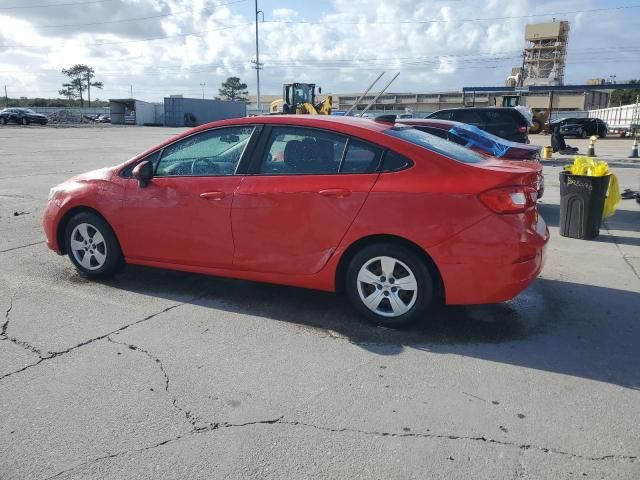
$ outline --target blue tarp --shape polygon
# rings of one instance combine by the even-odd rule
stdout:
[[[519,147],[520,145],[501,138],[472,125],[466,124],[454,127],[448,132],[467,142],[466,147],[475,147],[488,153],[495,157],[503,157],[511,147]]]

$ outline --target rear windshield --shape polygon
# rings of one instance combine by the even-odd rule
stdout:
[[[467,148],[446,140],[410,127],[401,127],[395,126],[395,127],[385,130],[384,133],[424,148],[428,150],[445,156],[464,163],[479,163],[486,159],[484,156]]]

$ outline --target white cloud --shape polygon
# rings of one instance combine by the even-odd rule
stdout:
[[[519,64],[525,23],[550,19],[546,17],[525,17],[531,14],[586,10],[585,3],[577,0],[558,1],[542,0],[491,0],[485,3],[438,0],[333,0],[331,9],[324,14],[308,2],[288,2],[286,7],[269,10],[260,29],[262,93],[279,93],[283,81],[315,81],[327,92],[362,91],[381,70],[402,72],[392,91],[423,91],[450,90],[464,86],[501,84],[511,67]],[[250,93],[255,93],[254,47],[253,2],[233,0],[117,0],[79,7],[3,10],[1,17],[0,50],[3,62],[0,80],[18,95],[55,96],[63,80],[60,70],[76,63],[88,63],[96,69],[97,79],[106,83],[100,98],[123,96],[133,83],[136,96],[153,101],[171,93],[200,96],[200,83],[207,83],[207,96],[213,96],[226,76],[238,75],[249,85]],[[574,20],[567,71],[568,81],[581,82],[592,76],[617,75],[618,79],[635,77],[633,52],[626,54],[619,46],[635,46],[634,29],[627,26],[638,20],[640,8],[569,16]],[[588,63],[590,48],[608,49],[598,62]],[[77,25],[68,27],[46,28],[55,25]]]

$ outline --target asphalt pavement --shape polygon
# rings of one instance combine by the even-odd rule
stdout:
[[[398,333],[364,324],[340,296],[305,290],[129,266],[113,280],[96,282],[79,277],[66,257],[57,256],[44,246],[41,219],[49,188],[74,174],[120,162],[178,132],[170,128],[97,126],[80,128],[0,127],[0,479],[172,478],[177,479],[297,479],[301,478],[402,479],[640,479],[640,205],[625,199],[616,215],[605,222],[598,240],[583,241],[559,237],[558,167],[545,166],[546,192],[539,208],[552,233],[543,275],[515,300],[498,305],[440,308],[415,329]],[[614,167],[622,188],[640,189],[640,165]]]

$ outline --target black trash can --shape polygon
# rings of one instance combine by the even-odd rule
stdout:
[[[560,174],[560,235],[567,237],[581,239],[592,239],[598,236],[602,218],[604,204],[610,179],[609,175],[599,177],[574,175],[563,170]]]

